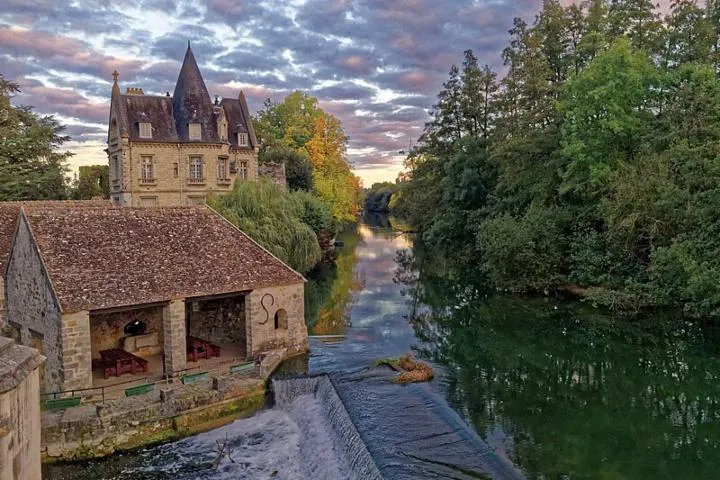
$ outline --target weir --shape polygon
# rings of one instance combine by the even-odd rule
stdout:
[[[341,443],[352,473],[357,479],[379,480],[383,478],[375,464],[341,400],[327,375],[280,380],[276,379],[272,381],[275,402],[277,407],[287,409],[299,398],[306,395],[313,395],[323,407],[327,420]]]
[[[273,389],[277,408],[297,407],[297,400],[312,395],[322,406],[327,421],[340,441],[351,472],[360,479],[408,479],[435,478],[473,479],[482,478],[521,480],[525,477],[506,459],[497,454],[435,393],[425,384],[399,385],[391,382],[394,372],[386,367],[377,367],[350,373],[333,373],[314,376],[273,380]]]

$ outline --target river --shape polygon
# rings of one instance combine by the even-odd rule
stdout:
[[[387,217],[366,217],[362,223],[338,237],[345,245],[338,249],[336,261],[310,274],[306,290],[306,319],[312,339],[309,358],[286,365],[286,372],[353,372],[379,358],[399,355],[409,351],[434,365],[437,375],[428,388],[448,403],[499,457],[508,459],[529,479],[684,479],[720,478],[720,329],[710,324],[687,320],[672,311],[631,319],[611,315],[584,303],[553,297],[496,296],[480,288],[470,272],[449,275],[444,260],[413,249],[411,237],[400,234]],[[63,479],[88,478],[350,478],[347,465],[321,414],[328,407],[307,396],[287,408],[264,411],[250,419],[167,446],[78,466],[48,469],[45,477]],[[235,445],[243,454],[242,466],[228,465],[215,474],[192,474],[212,459],[215,439],[237,438]],[[355,424],[372,423],[370,416],[353,417]]]

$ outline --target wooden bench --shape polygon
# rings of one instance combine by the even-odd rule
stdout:
[[[152,392],[154,389],[155,384],[147,384],[143,385],[139,385],[125,389],[125,396],[130,397],[142,395]]]
[[[106,379],[112,376],[119,376],[125,373],[130,373],[134,374],[139,371],[142,372],[147,372],[148,361],[140,357],[134,355],[119,348],[114,348],[99,352],[104,369],[104,375]]]
[[[81,397],[69,397],[65,398],[49,399],[42,402],[42,409],[52,411],[59,410],[63,410],[72,407],[79,406],[81,402]]]
[[[200,373],[189,374],[181,376],[181,382],[186,385],[191,384],[197,383],[205,380],[209,380],[209,372],[198,372]]]
[[[217,345],[200,338],[187,335],[186,340],[187,361],[195,362],[199,359],[206,359],[214,357],[219,357],[221,354],[221,348]]]

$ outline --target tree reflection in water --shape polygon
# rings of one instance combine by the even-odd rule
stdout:
[[[414,250],[398,253],[396,281],[403,283],[413,305],[411,320],[421,344],[421,355],[446,368],[444,385],[449,402],[466,417],[491,445],[504,452],[531,478],[623,478],[642,479],[717,478],[720,467],[720,333],[717,327],[687,320],[673,312],[656,313],[639,319],[618,318],[581,303],[558,299],[492,295],[478,286],[482,281],[427,255],[424,261],[420,245]]]

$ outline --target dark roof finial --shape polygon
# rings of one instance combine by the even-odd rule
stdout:
[[[190,40],[188,40],[188,44],[187,48],[190,49],[191,49],[190,42]]]
[[[119,75],[118,71],[116,70],[114,70],[112,74],[114,83],[117,83]]]
[[[218,106],[220,102],[219,101],[219,95],[216,94],[215,97],[214,105],[217,106]]]

